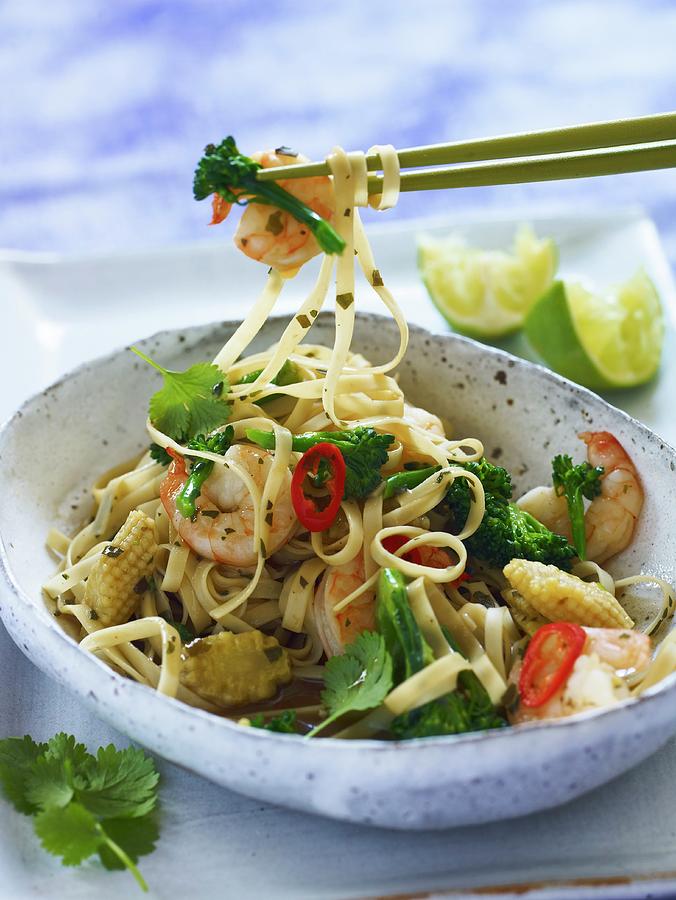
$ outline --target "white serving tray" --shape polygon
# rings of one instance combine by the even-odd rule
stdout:
[[[622,778],[562,808],[515,821],[432,834],[394,834],[315,819],[238,797],[166,764],[163,805],[170,817],[169,836],[143,864],[143,871],[155,889],[152,896],[261,897],[293,898],[425,895],[527,897],[532,899],[676,897],[676,791],[676,741]],[[165,327],[178,327],[242,314],[262,284],[261,270],[228,246],[198,245],[145,253],[65,259],[6,251],[0,254],[0,316],[4,337],[0,366],[0,420],[6,417],[21,400],[84,360]],[[560,246],[561,272],[608,282],[620,281],[644,264],[664,299],[670,326],[659,380],[637,391],[609,394],[607,399],[639,418],[676,446],[674,324],[676,320],[676,291],[653,224],[637,210],[528,216],[464,216],[451,220],[396,223],[369,229],[377,262],[411,321],[439,331],[447,327],[428,299],[415,270],[415,235],[420,231],[461,230],[471,243],[506,248],[519,221],[531,221],[539,235],[552,235]],[[126,875],[113,875],[88,866],[81,874],[61,868],[38,850],[29,828],[3,805],[0,813],[0,897],[115,897],[133,888]],[[63,722],[42,699],[64,702],[64,691],[32,668],[3,633],[0,644],[19,678],[11,700],[0,701],[0,721],[43,738],[63,725],[91,741],[110,739],[110,730],[79,707]],[[290,310],[310,272],[285,287],[279,311]],[[206,845],[216,865],[185,865],[200,858]],[[517,337],[505,349],[528,356],[524,343]],[[378,310],[377,303],[367,296],[358,299],[363,309]]]

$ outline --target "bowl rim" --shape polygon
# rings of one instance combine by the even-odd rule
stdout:
[[[629,708],[647,705],[664,694],[673,692],[676,687],[676,671],[637,696],[629,697],[610,706],[585,711],[564,718],[530,722],[490,730],[403,740],[386,740],[371,738],[345,740],[328,736],[318,741],[308,741],[301,735],[279,733],[240,725],[233,719],[191,706],[175,698],[164,695],[115,671],[95,655],[82,650],[53,617],[49,618],[45,607],[45,616],[36,616],[34,625],[44,633],[58,636],[74,665],[87,665],[90,677],[85,679],[87,691],[71,680],[62,682],[71,691],[83,697],[94,687],[92,680],[107,679],[149,703],[164,705],[174,714],[205,723],[209,727],[268,741],[296,742],[296,746],[321,747],[328,752],[339,746],[384,753],[397,751],[404,747],[439,747],[472,744],[536,732],[557,731],[583,725],[592,720],[607,720]],[[500,348],[485,344],[454,332],[435,331],[416,324],[409,324],[409,331],[422,338],[430,337],[463,344],[512,368],[519,366],[560,387],[564,386],[580,398],[598,403],[640,432],[650,441],[656,441],[676,458],[676,450],[649,427],[592,391],[561,376],[542,365],[520,358]],[[130,348],[125,345],[84,361],[65,373],[45,388],[32,394],[0,425],[0,444],[34,404],[70,380],[123,355]],[[0,531],[0,573],[5,586],[27,609],[36,609],[36,603],[15,576],[8,558],[5,536]],[[141,346],[179,334],[200,331],[204,337],[211,330],[236,328],[242,320],[228,319],[190,326],[160,330],[134,343]],[[393,320],[379,313],[357,312],[358,320],[391,326]],[[288,313],[269,316],[265,323],[288,323]],[[334,318],[333,312],[321,312],[318,318],[325,322]],[[6,607],[1,603],[0,612]]]

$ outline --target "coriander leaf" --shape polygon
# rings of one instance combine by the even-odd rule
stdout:
[[[380,705],[392,688],[392,660],[386,649],[382,635],[364,630],[353,643],[345,647],[344,654],[333,657],[326,662],[324,683],[326,687],[321,696],[323,705],[327,708],[329,715],[325,720],[309,732],[307,736],[313,736],[329,724],[347,712],[371,709]]]
[[[151,397],[149,411],[151,422],[160,430],[174,440],[184,442],[200,434],[207,434],[227,421],[231,413],[231,407],[227,400],[228,383],[225,375],[217,366],[206,362],[197,363],[183,372],[169,371],[156,363],[133,346],[131,350],[164,375],[164,386]]]
[[[154,808],[156,800],[156,789],[159,778],[152,759],[136,748],[128,747],[119,751],[112,744],[98,749],[96,758],[90,757],[75,778],[75,785],[78,800],[92,813],[103,818],[130,818],[143,816]]]
[[[58,732],[47,744],[44,753],[35,760],[30,772],[26,775],[25,782],[26,797],[35,808],[44,809],[54,806],[65,807],[73,797],[73,776],[91,757],[84,745],[77,742],[73,736]]]
[[[159,836],[159,829],[154,811],[143,816],[131,819],[127,818],[122,819],[110,818],[105,819],[102,826],[107,836],[135,862],[142,856],[152,853]],[[108,844],[102,844],[98,850],[101,861],[106,868],[110,870],[126,868],[125,863],[118,854],[113,851]]]
[[[57,734],[48,741],[45,752],[45,757],[54,759],[65,764],[67,762],[71,765],[74,772],[92,758],[84,744],[77,742],[74,736],[61,732]]]
[[[62,809],[54,807],[42,811],[37,814],[34,821],[34,827],[44,849],[56,856],[60,856],[64,865],[78,865],[98,850],[104,838],[96,818],[79,803],[72,802]]]
[[[31,772],[36,760],[45,752],[48,745],[35,743],[30,736],[26,735],[22,738],[12,737],[0,741],[0,780],[5,796],[18,812],[28,815],[36,813],[38,808],[26,798],[26,777]]]
[[[0,779],[6,795],[19,811],[34,816],[34,828],[45,850],[61,857],[64,865],[76,865],[98,851],[104,865],[109,868],[127,867],[143,890],[147,891],[147,886],[135,864],[138,856],[152,851],[158,832],[151,811],[155,805],[158,776],[151,758],[133,747],[118,751],[111,745],[100,749],[95,758],[72,736],[61,733],[56,735],[46,744],[37,744],[29,737],[0,740]]]
[[[272,717],[267,723],[263,714],[251,716],[250,721],[251,727],[257,728],[279,733],[297,734],[296,719],[297,715],[296,710],[284,710],[279,716]]]
[[[32,771],[26,777],[26,796],[31,804],[42,810],[53,807],[60,808],[67,806],[74,797],[73,776],[73,770],[71,761],[54,755],[43,755],[36,760]]]

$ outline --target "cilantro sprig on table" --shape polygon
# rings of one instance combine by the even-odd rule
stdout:
[[[61,858],[64,865],[75,866],[96,853],[107,869],[129,869],[142,889],[147,892],[147,885],[136,865],[139,857],[153,851],[159,833],[155,818],[156,794],[159,777],[152,759],[132,746],[119,751],[112,745],[99,748],[95,757],[72,736],[60,732],[45,743],[36,743],[29,735],[0,740],[0,783],[6,797],[19,812],[33,817],[34,829],[46,851]]]
[[[227,378],[218,366],[205,362],[196,363],[183,372],[177,372],[166,369],[134,347],[129,348],[151,366],[164,375],[164,386],[151,397],[149,408],[149,417],[154,426],[174,440],[183,443],[201,434],[208,434],[227,421],[231,413],[231,405],[227,399],[229,386]]]

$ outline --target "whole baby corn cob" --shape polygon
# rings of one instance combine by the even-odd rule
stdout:
[[[139,510],[132,510],[110,545],[105,550],[92,569],[86,584],[84,603],[92,610],[92,618],[96,618],[105,626],[118,625],[128,621],[146,587],[146,579],[151,576],[157,545],[154,525],[151,519]]]
[[[516,590],[512,588],[503,592],[502,595],[508,606],[514,620],[519,627],[527,634],[532,636],[541,626],[547,624],[548,620],[538,613],[536,609]]]
[[[515,558],[502,570],[510,583],[536,611],[550,621],[566,621],[585,626],[605,628],[631,628],[634,624],[615,597],[597,584],[587,582],[554,566]]]
[[[288,654],[275,638],[256,630],[240,633],[222,632],[194,641],[183,649],[181,678],[182,683],[203,698],[225,707],[258,702],[271,698],[276,692],[279,686],[289,682],[292,676]]]

